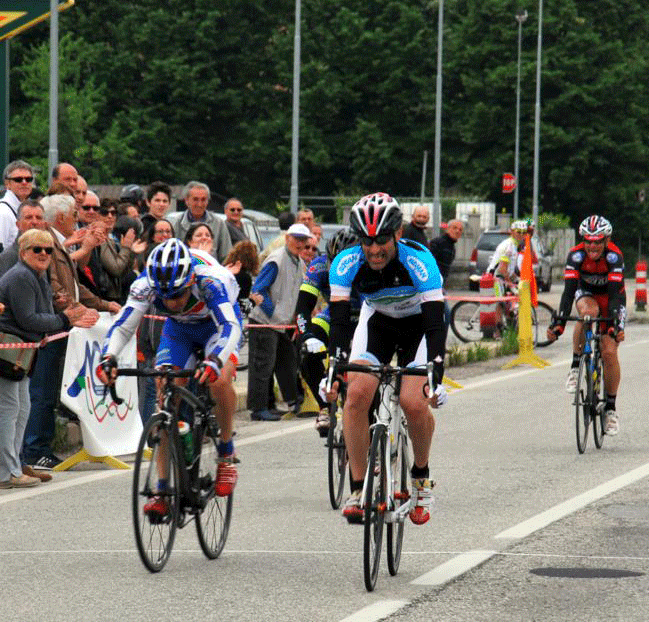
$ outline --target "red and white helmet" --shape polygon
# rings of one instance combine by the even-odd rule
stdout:
[[[579,233],[585,240],[599,240],[611,236],[613,231],[611,223],[606,218],[596,215],[592,215],[583,220],[579,228]]]
[[[375,236],[394,233],[402,226],[403,216],[402,212],[397,201],[388,194],[380,192],[368,195],[360,199],[352,208],[350,216],[350,228],[358,236]]]

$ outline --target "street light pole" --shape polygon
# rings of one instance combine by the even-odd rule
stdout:
[[[441,221],[440,182],[441,137],[441,117],[442,95],[442,53],[443,31],[443,10],[444,0],[439,0],[438,23],[437,60],[436,94],[435,115],[435,133],[434,156],[434,191],[433,206],[431,224],[434,237],[438,235]]]
[[[298,209],[298,167],[299,145],[299,119],[300,101],[301,43],[301,0],[296,0],[295,7],[295,25],[294,48],[293,83],[292,135],[291,179],[290,194],[290,211],[296,214]]]
[[[518,40],[517,75],[516,98],[515,146],[514,176],[516,183],[514,191],[514,220],[518,220],[519,214],[519,188],[520,184],[519,177],[519,158],[520,136],[520,93],[521,71],[521,51],[522,29],[522,24],[526,21],[528,14],[526,10],[520,9],[516,15],[516,19],[518,23]]]
[[[540,113],[541,105],[540,101],[541,83],[541,62],[542,38],[543,0],[539,0],[539,15],[538,30],[537,53],[536,82],[535,124],[534,149],[534,168],[533,191],[533,219],[535,224],[538,225],[539,207],[538,201],[539,195],[539,157],[540,135]]]
[[[48,184],[50,183],[53,168],[58,164],[58,125],[59,73],[59,48],[58,50],[59,36],[58,0],[51,0],[50,7],[50,92],[49,111],[49,139],[48,162]]]

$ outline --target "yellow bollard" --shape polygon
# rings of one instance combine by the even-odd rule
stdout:
[[[520,280],[519,286],[518,338],[519,346],[519,354],[514,360],[504,365],[501,369],[507,369],[520,364],[529,364],[541,368],[551,365],[550,363],[536,355],[533,351],[532,320],[532,310],[530,288],[530,282],[526,280]]]

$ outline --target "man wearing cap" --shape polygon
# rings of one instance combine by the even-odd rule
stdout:
[[[291,339],[292,329],[278,328],[255,328],[254,324],[284,326],[293,325],[299,290],[306,267],[299,255],[312,232],[302,223],[291,225],[286,232],[286,244],[270,253],[264,262],[251,291],[251,299],[257,304],[249,316],[249,360],[247,406],[253,420],[277,421],[282,417],[278,411],[269,409],[269,397],[272,387],[273,374],[276,374],[281,393],[288,406],[295,412],[299,408],[296,382],[297,372],[297,355]]]

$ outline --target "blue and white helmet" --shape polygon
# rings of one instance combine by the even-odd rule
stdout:
[[[162,298],[170,298],[175,296],[189,285],[193,273],[192,258],[188,247],[182,242],[174,237],[158,245],[151,251],[146,264],[146,274],[149,284]]]

